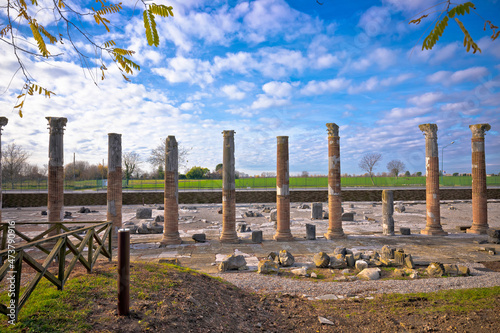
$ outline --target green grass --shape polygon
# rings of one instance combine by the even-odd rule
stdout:
[[[398,187],[413,186],[425,186],[425,177],[400,177],[396,179],[395,177],[374,177],[374,181],[375,185],[373,185],[369,177],[343,177],[340,184],[344,187],[369,187],[374,186],[379,187],[394,186]],[[289,180],[290,188],[327,188],[328,184],[328,177],[291,177]],[[222,179],[203,179],[197,180],[181,179],[179,182],[179,189],[222,189]],[[162,190],[164,186],[163,180],[159,179],[134,180],[127,182],[123,180],[122,186],[124,190]],[[236,188],[268,188],[272,189],[276,187],[276,178],[245,178],[235,180]],[[4,185],[4,190],[14,189],[17,190],[39,190],[43,191],[47,190],[47,184],[46,180],[33,180],[31,181],[15,182],[13,188],[9,182]],[[92,190],[105,189],[101,179],[96,180],[80,181],[65,181],[65,187],[68,190]],[[446,177],[440,177],[440,186],[471,186],[473,179],[469,176],[448,176]],[[487,185],[500,185],[500,176],[487,177]]]

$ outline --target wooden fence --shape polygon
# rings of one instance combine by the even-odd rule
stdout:
[[[0,312],[6,315],[12,320],[17,321],[18,315],[40,280],[44,277],[61,290],[78,260],[81,262],[90,274],[100,253],[112,261],[112,222],[49,222],[37,223],[15,222],[15,227],[8,223],[0,223],[0,229],[2,233],[0,255],[2,265],[0,269],[0,282],[6,280],[9,292],[10,302],[6,305],[0,303]],[[46,230],[32,238],[16,229],[21,225],[36,225],[49,225]],[[23,262],[36,271],[34,277],[27,277],[30,279],[25,289],[21,294],[21,281],[23,270]],[[27,250],[37,249],[46,254],[43,263],[39,263]],[[52,262],[57,262],[58,275],[51,273],[48,269]],[[70,224],[92,224],[88,226],[83,226],[79,228],[69,227]],[[26,242],[14,243],[13,240],[17,236]],[[55,231],[59,234],[52,236],[46,236]],[[66,266],[66,258],[71,259]],[[11,276],[6,278],[10,271]]]

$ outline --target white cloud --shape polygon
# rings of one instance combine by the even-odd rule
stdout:
[[[454,72],[446,71],[440,71],[428,76],[427,81],[431,83],[440,83],[444,85],[451,85],[459,83],[466,81],[471,81],[478,80],[489,73],[488,69],[485,67],[472,67],[467,69]]]
[[[290,97],[293,88],[291,84],[287,82],[281,82],[274,81],[264,84],[262,88],[265,93],[274,97],[282,98],[286,97]]]
[[[351,81],[343,78],[336,78],[338,79],[333,79],[325,81],[317,81],[313,80],[308,82],[305,87],[301,89],[301,94],[308,96],[314,95],[318,95],[328,93],[338,92],[343,90],[347,88]]]
[[[373,37],[379,35],[388,31],[392,27],[390,9],[386,7],[373,6],[363,13],[357,25],[362,28],[368,36]]]
[[[174,83],[186,82],[192,85],[197,84],[201,86],[212,83],[214,78],[211,72],[211,66],[209,62],[198,59],[180,57],[176,57],[168,60],[168,64],[166,68],[153,68],[152,71],[157,74],[163,77],[169,82]]]
[[[413,77],[413,74],[405,73],[394,77],[390,77],[380,80],[375,76],[371,77],[367,80],[360,83],[356,85],[350,85],[348,88],[348,93],[351,94],[357,94],[357,93],[373,91],[378,89],[400,84],[401,83]]]
[[[443,100],[446,96],[441,92],[429,92],[422,95],[411,97],[408,101],[413,104],[420,107],[430,106],[434,104]]]
[[[367,69],[372,66],[376,65],[378,69],[385,69],[392,65],[396,63],[397,59],[397,51],[386,48],[380,48],[376,49],[370,53],[370,55],[366,57],[353,62],[349,67],[354,70],[363,71]]]
[[[241,100],[245,98],[246,94],[240,90],[238,88],[236,85],[226,85],[221,88],[221,89],[230,99],[237,100]]]

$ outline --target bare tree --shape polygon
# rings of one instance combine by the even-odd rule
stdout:
[[[390,174],[394,175],[397,179],[398,177],[398,175],[405,169],[405,165],[402,161],[398,160],[392,160],[387,164],[387,168]]]
[[[377,164],[381,159],[382,155],[378,153],[366,153],[362,158],[358,166],[363,170],[369,173],[370,178],[373,185],[374,185],[373,176],[373,171],[375,168]]]
[[[124,171],[124,174],[126,181],[127,186],[133,173],[138,167],[141,163],[140,157],[138,153],[134,152],[128,152],[123,154],[122,159]]]
[[[161,166],[164,166],[165,162],[165,154],[166,142],[164,139],[160,139],[161,143],[158,146],[151,150],[151,153],[147,161],[154,166],[153,167],[157,168]],[[180,141],[178,144],[178,162],[179,168],[185,167],[187,162],[188,162],[187,158],[190,149],[186,148],[180,146]]]
[[[22,172],[26,165],[26,162],[30,155],[27,151],[24,150],[21,146],[11,143],[3,150],[2,155],[2,174],[6,182],[11,182],[11,188],[14,189],[14,180],[20,177]]]

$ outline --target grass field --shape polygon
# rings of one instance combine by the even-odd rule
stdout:
[[[391,177],[374,177],[374,186],[369,177],[349,177],[340,179],[342,187],[368,187],[375,186],[379,187],[396,186],[425,186],[425,176],[420,177],[401,177],[397,178]],[[127,182],[123,179],[123,190],[159,190],[163,189],[164,183],[162,179],[134,179]],[[271,189],[276,187],[276,178],[244,178],[235,180],[236,188],[245,189],[263,189],[267,188]],[[197,180],[181,179],[179,182],[179,189],[222,189],[222,179],[203,179]],[[290,188],[326,188],[328,184],[328,177],[293,177],[289,179],[290,184]],[[3,191],[13,190],[30,191],[36,190],[43,191],[47,190],[46,180],[40,180],[38,181],[25,181],[12,183],[3,183]],[[78,191],[85,190],[98,190],[106,188],[106,180],[97,179],[99,180],[77,181],[67,181],[65,184],[65,189]],[[472,186],[472,177],[468,176],[448,176],[440,178],[440,186]],[[487,186],[500,186],[500,176],[487,177]]]

